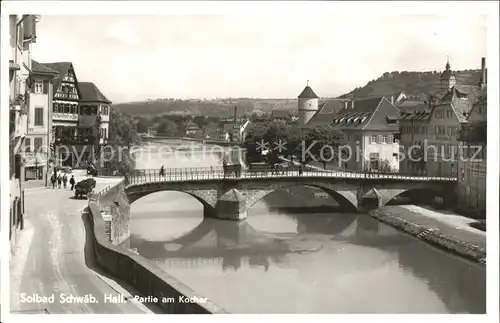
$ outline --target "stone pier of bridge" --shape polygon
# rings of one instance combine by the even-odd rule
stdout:
[[[197,199],[204,207],[204,216],[230,220],[242,220],[246,218],[247,210],[267,195],[277,190],[297,186],[320,188],[335,199],[344,210],[356,212],[365,212],[369,208],[382,207],[397,196],[410,190],[417,190],[440,196],[449,203],[453,203],[453,196],[447,193],[452,192],[455,182],[451,181],[422,181],[381,179],[375,180],[359,179],[355,178],[347,179],[334,179],[326,177],[292,177],[270,178],[234,178],[160,182],[155,182],[127,185],[125,191],[130,203],[146,195],[163,191],[177,191],[186,193]]]

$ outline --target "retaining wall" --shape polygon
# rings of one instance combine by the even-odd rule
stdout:
[[[114,245],[111,241],[113,233],[111,231],[111,238],[106,232],[106,222],[101,214],[101,209],[113,202],[124,188],[122,181],[120,183],[102,193],[93,196],[89,203],[89,220],[93,229],[93,241],[96,263],[103,269],[115,277],[131,285],[144,297],[153,296],[159,299],[157,305],[163,309],[165,313],[172,314],[220,314],[228,313],[208,300],[204,302],[184,302],[180,300],[194,298],[203,299],[203,295],[199,295],[143,257],[129,250]],[[165,298],[170,302],[161,302]]]

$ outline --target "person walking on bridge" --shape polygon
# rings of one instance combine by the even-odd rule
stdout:
[[[160,169],[159,174],[161,176],[165,176],[165,170],[163,164]]]

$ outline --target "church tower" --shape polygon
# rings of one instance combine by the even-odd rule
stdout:
[[[449,58],[445,67],[445,71],[441,74],[440,81],[440,89],[442,93],[446,93],[451,88],[456,85],[456,79],[454,74],[451,70],[450,67]]]
[[[309,85],[309,80],[306,86],[298,97],[299,126],[305,126],[318,111],[318,102],[319,98],[312,89]]]

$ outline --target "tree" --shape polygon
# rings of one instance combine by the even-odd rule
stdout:
[[[136,124],[136,128],[138,133],[147,133],[149,129],[150,123],[149,125],[149,120],[148,120],[144,118],[139,118],[139,119]]]
[[[176,136],[178,131],[178,128],[176,124],[172,121],[168,119],[165,119],[160,123],[158,128],[157,130],[158,134],[169,136]]]
[[[345,153],[339,149],[343,138],[343,133],[339,130],[335,129],[330,126],[317,126],[306,133],[303,146],[304,150],[300,152],[303,158],[302,162],[306,163],[314,160],[322,162],[329,162],[337,159]]]
[[[206,123],[206,117],[204,116],[194,116],[193,121],[201,130]]]

